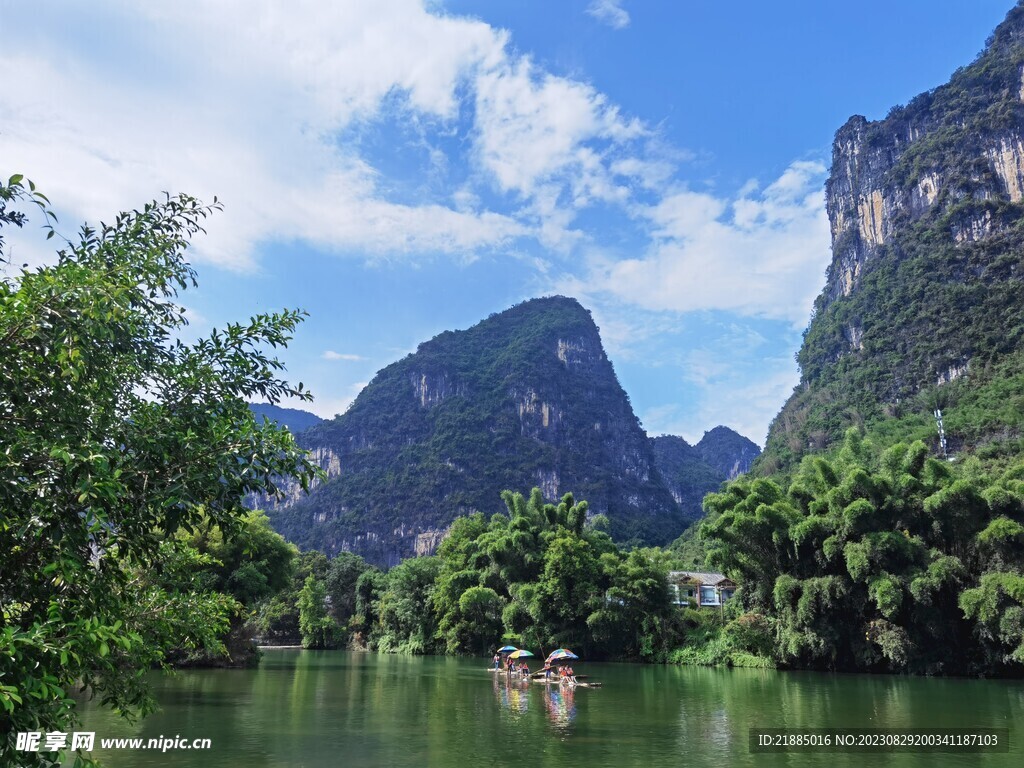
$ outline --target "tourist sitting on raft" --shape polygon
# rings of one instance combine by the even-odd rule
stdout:
[[[526,678],[530,676],[530,671],[527,663],[525,661],[520,664],[519,668],[519,672],[522,677]]]

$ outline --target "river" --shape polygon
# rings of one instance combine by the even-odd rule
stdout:
[[[187,670],[172,676],[154,672],[150,678],[161,710],[132,726],[91,702],[80,703],[81,731],[96,732],[96,755],[110,768],[153,766],[184,768],[359,768],[366,766],[469,768],[476,766],[699,767],[754,766],[1024,766],[1024,682],[942,679],[617,664],[578,664],[575,670],[603,683],[601,688],[567,691],[534,683],[508,684],[505,675],[488,673],[485,660],[436,657],[399,657],[363,653],[268,650],[258,670]],[[983,754],[759,754],[750,752],[750,728],[1007,728],[1010,752]],[[100,738],[157,738],[210,739],[211,749],[100,749]]]

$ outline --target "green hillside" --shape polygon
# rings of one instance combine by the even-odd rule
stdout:
[[[1024,311],[1021,292],[1024,269],[1024,90],[1022,86],[1024,9],[1017,6],[995,32],[984,52],[971,64],[957,71],[947,84],[920,95],[876,123],[853,117],[836,135],[826,200],[833,233],[833,260],[798,357],[803,380],[772,425],[759,469],[763,474],[791,468],[802,455],[833,446],[848,426],[866,427],[881,445],[912,434],[940,453],[933,410],[941,406],[952,452],[995,456],[1018,450],[1022,431],[1022,342]]]

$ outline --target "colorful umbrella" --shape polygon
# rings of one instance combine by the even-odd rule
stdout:
[[[499,648],[497,652],[501,654],[510,653],[514,652],[518,650],[515,646],[507,645],[505,647]]]
[[[553,663],[561,663],[572,660],[577,660],[580,658],[568,649],[561,648],[554,651],[549,655],[545,661],[545,664],[549,665]]]
[[[532,657],[535,655],[527,650],[517,650],[509,654],[509,658],[516,659],[521,658]]]

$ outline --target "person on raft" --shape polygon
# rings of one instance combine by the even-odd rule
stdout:
[[[492,660],[495,671],[500,668],[501,660],[500,655],[496,652]]]
[[[522,677],[529,677],[530,671],[527,663],[524,660],[519,667],[519,672]]]

